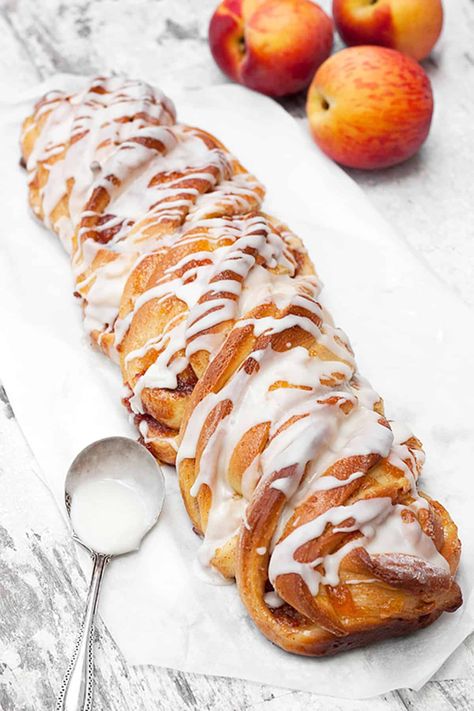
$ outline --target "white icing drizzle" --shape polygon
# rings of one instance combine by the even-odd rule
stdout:
[[[68,181],[73,183],[68,202],[69,218],[62,226],[60,236],[70,252],[72,237],[95,175],[104,161],[115,152],[118,144],[126,143],[127,139],[141,131],[144,138],[158,124],[171,125],[176,118],[172,102],[159,91],[141,82],[115,77],[106,78],[98,77],[84,91],[69,96],[62,92],[51,92],[38,105],[35,112],[35,121],[43,121],[27,164],[30,186],[36,180],[39,166],[49,171],[48,179],[40,193],[44,224],[54,229],[51,214],[58,203],[66,194]]]
[[[272,272],[255,268],[249,275],[241,301],[249,306],[268,299],[286,312],[277,316],[245,317],[235,323],[234,329],[251,326],[255,336],[280,334],[298,326],[333,354],[333,358],[319,359],[300,346],[286,345],[287,350],[275,352],[269,344],[255,350],[217,393],[211,392],[199,402],[191,414],[180,445],[177,462],[195,458],[199,438],[206,419],[219,403],[231,402],[230,412],[222,418],[202,449],[190,495],[197,496],[202,485],[207,485],[212,492],[209,520],[198,559],[205,565],[210,565],[217,551],[238,529],[234,515],[225,516],[226,507],[235,506],[236,492],[227,480],[231,457],[245,433],[257,425],[268,422],[268,440],[262,452],[256,457],[242,477],[242,508],[272,475],[271,488],[283,493],[288,499],[270,550],[270,583],[283,573],[296,572],[305,580],[312,594],[316,595],[320,584],[338,585],[340,563],[350,550],[361,545],[370,553],[394,553],[420,559],[438,569],[446,570],[447,564],[417,520],[406,522],[400,517],[405,508],[414,513],[429,505],[417,492],[415,482],[423,457],[405,443],[412,435],[394,423],[392,431],[373,408],[380,399],[367,382],[356,373],[353,358],[346,337],[332,325],[327,313],[317,300],[319,289],[313,277],[276,276]],[[320,517],[300,526],[280,542],[285,525],[297,506],[316,492],[339,488],[364,478],[366,471],[353,471],[344,480],[324,473],[339,460],[376,454],[403,472],[409,484],[413,502],[405,506],[392,504],[390,499],[370,499],[331,509]],[[307,564],[299,563],[294,556],[300,546],[321,535],[328,522],[337,525],[352,517],[355,522],[352,528],[343,528],[344,532],[361,531],[362,537],[347,543],[331,555]],[[325,573],[313,570],[320,563]],[[246,367],[252,361],[255,367]]]
[[[46,225],[55,230],[72,256],[73,271],[77,281],[76,291],[84,298],[84,328],[102,344],[102,336],[113,331],[123,290],[128,277],[143,255],[175,239],[177,235],[213,215],[231,215],[258,207],[263,191],[255,179],[244,171],[234,173],[234,159],[223,147],[208,145],[208,137],[199,130],[176,124],[174,106],[161,92],[143,83],[116,77],[106,78],[98,77],[81,93],[69,96],[61,92],[50,93],[36,108],[33,123],[25,130],[24,137],[41,121],[41,127],[28,160],[29,183],[32,189],[45,170],[48,178],[39,192],[41,212],[34,206]],[[100,191],[106,195],[106,206],[101,205],[98,211],[87,206]],[[55,208],[63,198],[67,199],[67,216],[55,217]],[[117,359],[117,355],[112,349],[111,356]]]
[[[394,444],[390,452],[388,460],[390,464],[402,470],[410,485],[412,495],[418,508],[429,508],[428,502],[423,498],[418,496],[416,485],[418,474],[422,467],[424,462],[425,456],[423,451],[419,449],[410,449],[405,443],[413,436],[409,428],[404,424],[397,422],[391,422],[391,427],[394,434]]]
[[[285,604],[285,601],[280,598],[273,590],[264,594],[264,601],[266,605],[270,608],[275,609]]]
[[[269,566],[269,577],[273,585],[280,574],[297,573],[302,577],[313,596],[317,595],[320,583],[336,586],[339,582],[339,566],[343,558],[354,548],[363,547],[369,554],[388,553],[402,554],[421,559],[444,572],[450,570],[447,562],[437,551],[431,538],[424,533],[418,521],[404,521],[401,515],[404,510],[413,510],[410,505],[393,504],[389,496],[358,501],[350,505],[333,507],[314,519],[298,527],[274,547]],[[351,540],[334,553],[319,557],[308,563],[299,562],[295,557],[296,551],[305,544],[321,535],[328,524],[332,524],[334,532],[341,531],[347,533],[359,530],[363,537]],[[317,571],[314,567],[323,564],[324,573]],[[352,525],[340,525],[349,520],[353,520]]]
[[[282,239],[261,215],[231,220],[213,220],[203,224],[213,238],[209,246],[225,238],[233,242],[208,251],[192,252],[173,265],[157,283],[139,296],[129,314],[116,323],[116,341],[120,342],[137,312],[147,303],[153,299],[163,302],[170,298],[179,298],[188,308],[182,315],[171,321],[159,336],[147,342],[143,347],[128,354],[127,361],[137,357],[143,357],[152,350],[157,352],[157,358],[138,379],[133,386],[134,394],[130,404],[134,412],[144,413],[141,395],[145,388],[176,388],[178,375],[186,368],[192,355],[202,349],[211,354],[215,353],[225,338],[225,333],[216,331],[226,322],[234,322],[240,313],[242,286],[254,268],[266,274],[268,269],[277,268],[294,274],[295,264]],[[200,234],[198,229],[193,238],[199,239]],[[256,266],[256,254],[262,263]],[[181,350],[183,356],[175,358]],[[242,327],[250,322],[242,321]]]
[[[365,475],[365,472],[361,471],[356,471],[348,476],[347,479],[342,480],[336,477],[329,475],[323,477],[319,477],[316,481],[312,491],[326,491],[346,485],[353,481],[358,479]]]
[[[37,105],[32,121],[24,131],[25,142],[36,130],[34,145],[27,162],[31,195],[41,184],[32,208],[59,236],[71,256],[77,291],[83,300],[85,329],[101,344],[115,342],[110,354],[116,358],[137,313],[153,300],[158,306],[179,302],[183,307],[168,318],[162,330],[124,356],[125,368],[142,358],[147,364],[127,386],[126,395],[144,442],[177,445],[174,437],[152,436],[142,393],[153,388],[176,389],[180,375],[201,350],[213,360],[230,332],[252,331],[255,340],[253,350],[218,391],[207,394],[191,411],[177,454],[177,465],[195,457],[206,420],[217,406],[228,402],[227,411],[201,449],[190,494],[196,498],[203,484],[210,489],[212,500],[198,561],[212,574],[212,558],[243,526],[251,530],[246,514],[248,503],[268,489],[285,496],[285,505],[271,543],[256,549],[257,555],[269,555],[269,580],[277,590],[279,576],[296,572],[315,596],[321,584],[338,585],[340,563],[349,552],[361,546],[372,556],[401,555],[408,565],[417,560],[445,573],[449,567],[416,517],[429,503],[417,494],[416,481],[423,462],[423,452],[408,443],[413,435],[396,422],[389,427],[375,409],[381,398],[358,373],[347,337],[336,327],[320,300],[321,285],[315,275],[299,274],[297,238],[258,210],[264,192],[258,182],[240,167],[226,149],[199,130],[177,124],[173,105],[162,93],[138,81],[99,77],[77,95],[52,92]],[[327,471],[340,461],[374,454],[401,472],[408,483],[411,502],[401,505],[384,496],[332,507],[305,523],[293,519],[293,529],[285,535],[285,527],[297,507],[316,494],[364,482],[363,464],[341,480]],[[117,318],[126,280],[148,255],[167,256],[169,267],[133,299],[129,312]],[[266,440],[242,476],[241,491],[235,491],[228,478],[233,453],[249,430],[265,424]],[[322,535],[328,525],[336,532],[357,533],[334,552],[305,563],[298,560],[298,549]],[[274,590],[263,596],[269,609],[285,603]],[[307,341],[293,339],[294,332],[307,334]],[[278,352],[272,345],[278,336]],[[345,583],[359,584],[357,577]],[[268,306],[263,316],[258,307]]]

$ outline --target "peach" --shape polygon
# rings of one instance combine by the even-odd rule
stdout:
[[[297,92],[308,86],[317,68],[330,54],[333,40],[333,23],[320,7],[309,0],[222,0],[211,19],[209,29],[209,41],[212,54],[220,69],[234,80],[252,89],[273,96],[280,96]]]
[[[334,160],[348,167],[371,169],[382,168],[400,163],[413,155],[428,136],[433,110],[433,98],[429,79],[420,65],[412,59],[394,50],[375,46],[363,46],[345,49],[333,55],[318,69],[308,92],[307,112],[313,137],[321,149]]]
[[[347,45],[376,44],[399,50],[417,60],[421,60],[428,55],[435,44],[441,32],[443,21],[443,9],[441,0],[333,0],[333,16],[340,35]]]

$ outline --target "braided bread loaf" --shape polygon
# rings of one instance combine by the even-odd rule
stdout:
[[[205,569],[217,575],[236,579],[243,602],[262,633],[284,649],[306,655],[320,655],[421,628],[461,604],[461,593],[454,579],[461,553],[456,527],[441,505],[418,492],[416,483],[424,460],[420,442],[403,426],[386,420],[381,399],[357,371],[350,344],[320,302],[320,285],[302,243],[283,225],[260,210],[264,189],[215,138],[201,130],[175,123],[174,107],[160,92],[140,82],[98,78],[79,94],[55,92],[44,97],[23,125],[21,150],[28,170],[30,203],[36,215],[59,236],[71,255],[77,295],[82,300],[85,326],[93,341],[120,365],[127,392],[125,400],[144,442],[160,460],[177,464],[182,496],[195,529],[203,538],[198,557]]]

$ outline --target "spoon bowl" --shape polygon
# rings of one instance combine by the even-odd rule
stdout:
[[[108,555],[118,555],[138,549],[143,538],[158,520],[165,496],[165,481],[160,467],[148,450],[134,440],[124,437],[109,437],[92,443],[79,453],[69,468],[65,485],[65,502],[76,539],[92,551]]]

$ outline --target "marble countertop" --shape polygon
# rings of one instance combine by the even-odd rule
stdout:
[[[34,474],[36,464],[16,421],[4,390],[0,390],[0,708],[4,711],[38,711],[54,708],[54,700],[74,642],[87,584],[74,555],[67,529],[50,495]],[[21,90],[58,71],[85,73],[121,71],[159,83],[165,78],[189,88],[226,82],[213,62],[207,46],[207,24],[217,0],[0,0],[0,95]],[[444,34],[431,57],[423,63],[433,83],[436,109],[430,137],[420,153],[402,166],[375,172],[348,171],[372,201],[397,229],[400,236],[437,276],[460,294],[468,304],[474,305],[474,231],[471,166],[474,155],[474,133],[471,126],[474,113],[474,5],[472,0],[446,1],[447,14]],[[128,667],[103,624],[98,624],[96,707],[98,711],[150,711],[154,709],[218,709],[222,711],[259,707],[269,711],[308,708],[327,711],[395,711],[400,709],[465,710],[474,707],[474,642],[467,640],[463,652],[470,679],[429,683],[419,692],[402,690],[366,702],[332,699],[239,681],[194,675],[152,667]],[[304,96],[281,102],[299,120],[304,121]],[[319,3],[327,9],[329,1]]]

